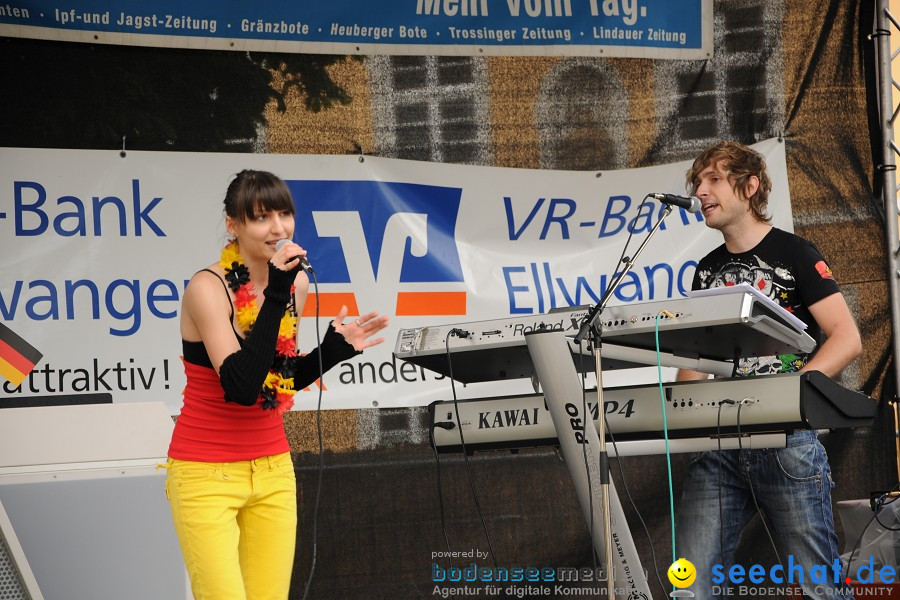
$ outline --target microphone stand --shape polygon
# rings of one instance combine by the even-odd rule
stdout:
[[[647,235],[632,257],[624,257],[622,261],[625,267],[609,287],[600,301],[589,312],[574,340],[579,346],[587,334],[591,334],[591,343],[594,353],[598,415],[597,425],[599,440],[599,471],[602,521],[604,530],[607,598],[613,600],[614,596],[612,535],[611,526],[609,488],[610,483],[609,470],[609,460],[606,441],[605,407],[603,401],[602,374],[601,365],[602,325],[600,317],[611,296],[620,285],[623,279],[632,269],[636,260],[666,218],[673,212],[674,208],[671,204],[667,204],[661,216],[653,228]]]

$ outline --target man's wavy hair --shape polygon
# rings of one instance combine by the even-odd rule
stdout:
[[[753,216],[759,221],[768,223],[772,218],[765,213],[772,185],[766,169],[765,160],[761,154],[742,144],[732,141],[722,141],[708,148],[696,158],[692,166],[686,173],[686,188],[691,195],[695,195],[699,182],[699,177],[702,171],[721,162],[729,181],[736,192],[746,197],[751,176],[756,176],[760,182],[755,193],[749,197],[749,206]]]

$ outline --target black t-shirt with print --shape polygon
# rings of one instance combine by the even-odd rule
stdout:
[[[794,234],[773,228],[758,245],[749,251],[735,254],[728,251],[724,244],[701,259],[695,272],[692,286],[694,290],[748,283],[769,297],[808,325],[807,333],[820,344],[822,331],[807,308],[821,299],[841,291],[822,255],[812,243]],[[808,362],[807,354],[741,359],[735,374],[744,376],[796,371]]]

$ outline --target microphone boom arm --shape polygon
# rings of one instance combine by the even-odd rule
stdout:
[[[601,299],[589,312],[586,316],[574,340],[576,344],[580,344],[586,335],[592,330],[597,330],[594,326],[614,291],[618,288],[624,278],[632,269],[636,260],[652,237],[657,231],[665,219],[673,212],[674,208],[672,204],[666,204],[663,212],[659,219],[632,256],[625,261],[625,267],[607,289],[604,295]]]

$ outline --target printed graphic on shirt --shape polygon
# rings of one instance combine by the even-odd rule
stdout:
[[[794,312],[795,308],[799,303],[796,286],[796,282],[793,276],[785,266],[776,264],[769,264],[754,254],[752,257],[732,259],[716,268],[703,265],[698,273],[702,289],[733,286],[742,283],[749,283],[790,312]]]
[[[804,354],[786,354],[782,355],[744,358],[740,359],[739,363],[735,371],[735,376],[745,377],[759,375],[768,375],[796,371],[806,364],[808,357]]]
[[[697,271],[701,289],[732,286],[742,283],[749,283],[792,314],[800,305],[800,299],[795,278],[784,264],[768,263],[756,255],[745,257],[729,257],[726,262],[712,266],[701,264]],[[764,375],[796,371],[806,364],[808,356],[804,354],[790,354],[777,356],[741,358],[734,372],[738,376]],[[824,260],[818,264],[825,265]]]
[[[827,279],[834,280],[834,276],[830,268],[825,261],[820,261],[816,263],[815,267],[818,272],[823,279]]]

